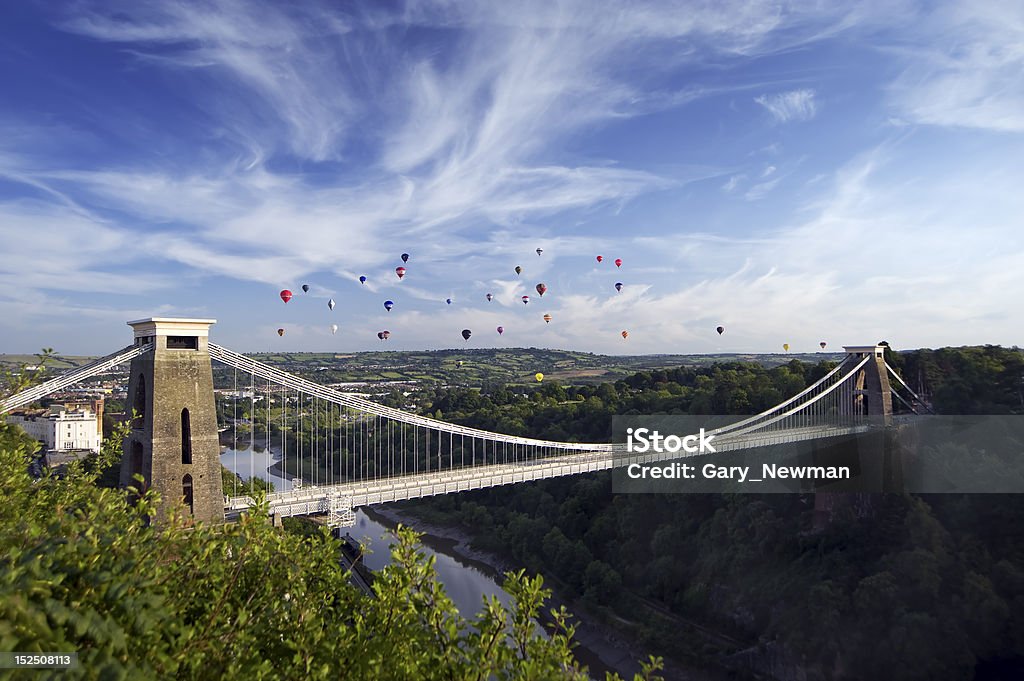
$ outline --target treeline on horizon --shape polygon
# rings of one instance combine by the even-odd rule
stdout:
[[[782,649],[784,664],[815,679],[964,679],[981,678],[1002,660],[1019,671],[1024,660],[1024,503],[1016,495],[876,495],[842,504],[826,527],[815,529],[814,495],[612,495],[609,474],[603,473],[409,502],[411,510],[431,520],[459,524],[473,533],[475,546],[497,552],[553,579],[563,595],[579,598],[613,625],[633,630],[657,651],[720,669],[727,657],[746,647]],[[613,414],[745,414],[764,410],[803,389],[835,365],[794,362],[768,369],[755,364],[729,362],[709,367],[644,372],[601,386],[540,385],[524,400],[508,387],[439,391],[425,412],[460,424],[540,438],[599,441],[608,439]],[[989,346],[887,353],[887,360],[939,414],[1024,414],[1024,354],[1018,349]]]

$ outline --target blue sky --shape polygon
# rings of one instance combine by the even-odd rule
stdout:
[[[0,11],[0,352],[31,352],[48,345],[66,353],[106,353],[131,342],[126,320],[152,316],[213,317],[213,339],[239,351],[380,349],[377,331],[389,329],[391,349],[537,346],[614,353],[779,351],[784,342],[799,352],[886,340],[903,348],[984,343],[1021,344],[1024,332],[1024,5],[1018,2],[618,2],[149,2],[6,3]],[[411,253],[404,281],[393,274],[403,252]],[[296,293],[286,306],[277,296],[283,287]]]

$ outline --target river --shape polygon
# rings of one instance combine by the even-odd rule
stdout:
[[[437,528],[427,528],[437,533],[424,532],[423,550],[436,558],[435,567],[438,579],[462,616],[471,621],[481,609],[485,597],[495,596],[507,607],[513,599],[499,586],[500,572],[495,566],[501,562],[483,555],[478,561],[467,557],[464,543],[449,536],[438,536]],[[618,641],[610,641],[603,628],[573,619],[579,625],[574,652],[576,659],[587,666],[594,677],[603,679],[606,671],[616,671],[625,678],[632,678],[633,672],[639,670],[634,652]],[[364,558],[364,563],[370,570],[378,570],[390,563],[389,543],[390,529],[398,521],[417,529],[418,521],[384,506],[369,512],[357,508],[355,526],[344,530],[361,543],[369,545],[370,551]],[[222,449],[221,462],[229,470],[247,478],[253,475],[273,483],[275,491],[289,491],[292,481],[270,470],[281,460],[278,452],[239,450]],[[548,602],[546,609],[558,605]]]

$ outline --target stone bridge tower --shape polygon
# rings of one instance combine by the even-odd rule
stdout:
[[[871,358],[854,378],[853,403],[849,406],[855,414],[868,417],[874,421],[890,426],[892,415],[892,401],[890,384],[884,358],[885,345],[875,345],[873,346],[844,346],[847,356],[847,361],[856,362],[867,356]]]
[[[849,401],[840,404],[840,416],[858,417],[875,426],[875,430],[835,443],[827,442],[813,446],[815,464],[851,465],[858,478],[858,487],[872,491],[850,492],[820,491],[815,492],[814,530],[820,531],[829,525],[840,511],[851,510],[858,518],[873,516],[878,492],[903,492],[902,462],[899,453],[893,446],[893,437],[888,428],[893,422],[891,387],[884,357],[885,345],[863,346],[844,346],[847,356],[845,362],[858,363],[866,356],[869,360],[852,378]]]
[[[124,444],[120,483],[124,487],[137,484],[131,480],[137,473],[145,479],[145,486],[161,493],[157,522],[175,505],[179,505],[198,522],[224,522],[224,506],[216,409],[213,389],[212,366],[207,344],[210,325],[216,320],[203,319],[150,318],[127,323],[134,329],[135,344],[153,343],[153,350],[131,360],[127,412],[136,411],[131,431]]]

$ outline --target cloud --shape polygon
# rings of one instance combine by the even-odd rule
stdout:
[[[731,192],[736,189],[739,183],[746,178],[746,175],[741,173],[742,174],[738,174],[730,176],[728,180],[722,185],[722,189],[727,192]]]
[[[772,191],[778,184],[782,178],[775,178],[775,179],[753,185],[744,195],[744,198],[749,201],[757,200],[762,198]]]
[[[756,97],[754,101],[764,107],[777,122],[784,123],[794,121],[806,121],[815,117],[818,107],[813,89],[799,89],[772,95],[763,95]]]
[[[269,113],[282,124],[291,152],[317,161],[339,157],[339,143],[360,111],[352,89],[337,81],[344,78],[345,70],[324,67],[325,46],[337,41],[350,30],[343,16],[297,5],[258,4],[226,0],[222,2],[158,2],[142,0],[135,2],[75,5],[76,12],[61,24],[65,30],[106,42],[132,45],[141,62],[155,68],[167,68],[181,72],[193,72],[197,86],[219,84],[208,91],[212,111],[227,114],[221,121],[241,138],[249,137],[248,123],[257,123]],[[252,113],[232,102],[242,93],[252,93],[244,100],[257,108]],[[273,146],[271,135],[259,135],[265,144]]]
[[[891,102],[902,120],[916,124],[982,129],[1003,132],[1024,132],[1024,5],[1016,1],[955,5],[936,5],[935,10],[917,21],[922,47],[901,46],[891,50],[906,62],[907,66],[888,88]]]
[[[595,8],[590,2],[458,3],[410,0],[396,10],[365,4],[204,2],[82,2],[68,5],[60,27],[89,41],[118,75],[137,74],[166,88],[167,120],[150,120],[134,107],[95,102],[93,115],[53,136],[53,123],[5,118],[0,163],[4,186],[0,234],[18,245],[0,254],[0,278],[63,310],[93,314],[107,302],[112,317],[180,298],[181,287],[213,280],[230,284],[208,303],[230,309],[218,332],[228,345],[249,343],[252,291],[311,281],[352,318],[336,338],[359,346],[363,327],[371,341],[385,319],[400,342],[450,347],[451,329],[506,327],[505,345],[540,343],[616,352],[773,348],[798,330],[860,341],[908,321],[918,338],[953,338],[948,329],[969,330],[969,320],[1001,314],[996,301],[1019,289],[1017,226],[1005,217],[1023,213],[1011,181],[1021,173],[980,157],[939,175],[898,154],[868,153],[835,172],[844,159],[816,150],[806,181],[781,183],[797,166],[782,151],[805,149],[797,127],[769,129],[785,142],[751,133],[749,106],[726,112],[717,97],[734,92],[741,103],[751,96],[779,123],[812,120],[822,105],[806,79],[770,77],[759,58],[814,45],[845,31],[894,51],[900,72],[887,101],[906,122],[1019,130],[1020,23],[1011,4],[936,12],[898,53],[892,46],[891,10],[839,3],[611,3]],[[636,131],[670,121],[684,138],[665,145],[668,163]],[[982,211],[990,223],[979,233],[1005,247],[987,255],[981,238],[962,246],[964,225],[974,228]],[[7,297],[2,302],[40,321],[52,311]],[[114,126],[147,149],[118,155]],[[552,292],[524,307],[518,298],[543,279]],[[701,203],[717,186],[750,202]],[[400,252],[412,252],[408,278],[399,284],[393,272]],[[187,141],[164,128],[191,116]],[[298,308],[276,304],[273,329]],[[382,297],[393,297],[402,315],[383,316]],[[996,272],[956,258],[969,256],[1004,268]],[[327,328],[296,317],[288,327],[315,329]],[[722,338],[704,336],[720,322],[730,330]],[[994,333],[1009,339],[1013,322],[1003,320]],[[628,260],[622,271],[609,266],[618,253]],[[967,287],[953,281],[961,269],[972,277]],[[774,191],[773,211],[756,202]],[[545,310],[556,316],[551,326],[537,320]],[[627,283],[621,295],[613,292],[617,276]],[[982,181],[1008,193],[992,197]],[[53,251],[42,264],[34,254]]]

